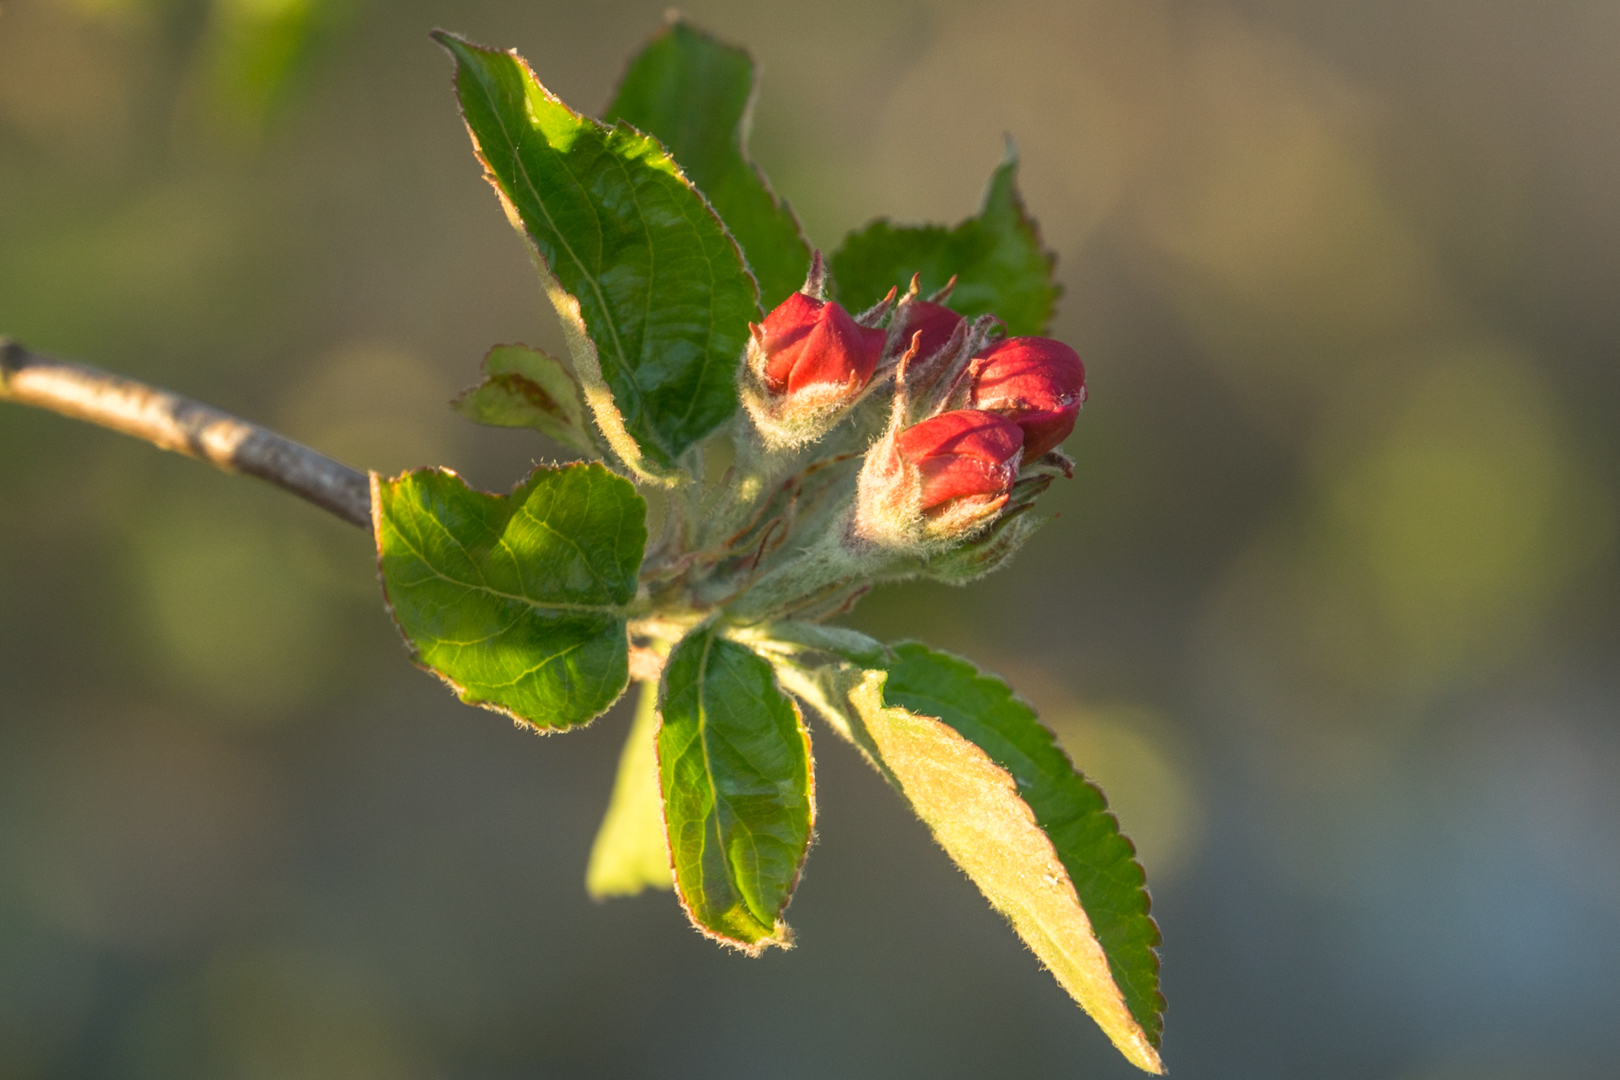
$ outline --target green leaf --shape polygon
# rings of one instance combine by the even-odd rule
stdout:
[[[479,47],[439,31],[434,36],[456,59],[456,86],[464,119],[488,174],[512,221],[526,238],[568,335],[574,367],[601,427],[633,468],[641,454],[664,469],[731,415],[736,408],[735,369],[748,338],[747,322],[760,317],[756,286],[731,235],[656,140],[622,124],[609,127],[575,112],[544,88],[518,55]],[[620,426],[635,445],[621,448],[613,429]],[[592,394],[599,386],[611,391],[612,401]]]
[[[628,682],[627,605],[634,599],[646,534],[644,501],[628,481],[594,463],[538,468],[505,497],[474,491],[448,469],[417,470],[388,481],[373,474],[373,513],[385,598],[419,665],[442,677],[468,703],[488,707],[547,730],[567,728],[593,719],[616,701]]]
[[[600,827],[590,855],[586,878],[587,892],[595,899],[634,895],[649,887],[669,889],[673,883],[662,815],[662,800],[655,744],[658,721],[656,683],[643,683],[635,717],[621,755],[609,808]]]
[[[671,653],[664,671],[658,747],[666,827],[679,896],[694,924],[706,934],[756,956],[766,945],[790,945],[791,935],[781,916],[789,901],[807,851],[814,818],[810,748],[797,705],[777,687],[771,665],[749,649],[705,628],[686,636]]]
[[[827,716],[909,800],[937,839],[1128,1059],[1150,1073],[1163,1071],[1157,1052],[1162,1029],[1163,998],[1158,989],[1158,928],[1151,918],[1142,871],[1099,790],[1080,775],[1033,712],[999,680],[982,674],[967,661],[910,642],[882,654],[847,631],[785,624],[773,629],[779,671],[787,687]],[[805,664],[803,647],[856,660],[856,664]]]
[[[1020,795],[1049,839],[1068,873],[1132,1018],[1155,1047],[1161,1035],[1164,1000],[1158,986],[1160,932],[1149,914],[1150,903],[1142,870],[1129,840],[1122,835],[1101,791],[1077,771],[1031,707],[1017,698],[1002,680],[980,673],[969,661],[914,643],[896,645],[884,696],[886,701],[920,715],[938,718],[980,749],[1013,777]]]
[[[497,345],[488,352],[482,365],[485,380],[461,393],[451,404],[459,413],[483,425],[502,427],[529,427],[580,453],[595,456],[598,451],[591,434],[579,387],[562,361],[524,345]]]
[[[954,274],[959,280],[947,304],[968,318],[989,312],[1003,319],[1010,335],[1044,335],[1061,289],[1052,279],[1055,255],[1043,248],[1035,221],[1028,216],[1016,187],[1017,157],[1010,143],[1003,162],[992,175],[981,213],[949,230],[942,226],[896,226],[883,219],[849,235],[830,261],[840,300],[852,311],[877,303],[893,286],[905,291],[914,273],[921,275],[921,291],[926,295],[944,287]]]
[[[723,43],[677,17],[632,61],[603,120],[606,124],[621,120],[659,139],[695,186],[704,193],[742,247],[759,284],[764,307],[769,311],[803,285],[811,255],[793,211],[775,195],[763,174],[748,158],[747,139],[758,81],[754,60],[744,49]]]

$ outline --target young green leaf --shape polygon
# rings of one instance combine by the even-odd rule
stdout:
[[[1017,158],[1010,142],[1004,160],[992,175],[981,213],[949,230],[942,226],[896,226],[882,219],[848,236],[830,261],[840,300],[853,311],[876,303],[893,286],[905,290],[914,274],[919,274],[924,295],[944,287],[954,274],[959,280],[947,303],[959,313],[971,317],[991,312],[1003,320],[1010,335],[1044,335],[1061,288],[1051,280],[1056,256],[1043,248],[1036,224],[1026,211],[1016,186]]]
[[[659,139],[695,186],[704,193],[742,247],[759,284],[765,310],[772,309],[804,283],[811,255],[792,210],[775,195],[760,169],[748,158],[747,141],[758,80],[752,57],[744,49],[721,42],[677,17],[631,62],[603,122],[623,121]]]
[[[599,452],[589,427],[579,387],[562,361],[524,345],[498,345],[486,354],[482,366],[484,381],[462,392],[451,404],[459,413],[481,424],[500,427],[529,427],[582,454],[594,456]]]
[[[418,664],[443,678],[467,702],[500,711],[544,730],[564,729],[593,720],[619,697],[628,682],[627,605],[634,599],[645,538],[645,503],[629,482],[594,463],[538,468],[506,496],[474,491],[448,469],[417,470],[387,481],[373,474],[373,516],[385,599]]]
[[[595,899],[633,895],[649,887],[667,889],[673,885],[662,816],[662,800],[655,747],[658,721],[656,683],[643,682],[637,710],[622,752],[609,807],[593,844],[586,875],[587,892]]]
[[[757,288],[731,235],[657,141],[622,124],[610,128],[572,110],[542,86],[521,58],[436,31],[435,37],[457,61],[455,84],[468,131],[512,222],[526,238],[563,324],[586,397],[610,441],[622,432],[635,445],[615,448],[635,468],[640,454],[660,467],[671,468],[682,452],[723,423],[736,409],[735,368],[748,338],[747,322],[760,317]],[[592,396],[600,379],[613,397]]]
[[[1128,1059],[1149,1072],[1163,1071],[1156,1048],[1162,1031],[1163,998],[1158,989],[1158,930],[1150,915],[1142,871],[1099,790],[1078,773],[1030,708],[997,679],[983,675],[964,660],[908,642],[879,655],[872,642],[847,641],[819,628],[785,624],[774,631],[787,648],[776,660],[785,686],[826,715],[906,797],[950,854]],[[853,664],[805,665],[802,646],[858,661]]]
[[[999,679],[982,674],[968,661],[913,642],[894,647],[895,662],[889,666],[883,700],[918,715],[937,718],[979,749],[1015,780],[1017,791],[1056,850],[1108,961],[1109,970],[1141,1035],[1156,1048],[1161,1034],[1164,1000],[1158,986],[1160,932],[1149,914],[1150,901],[1133,846],[1121,833],[1101,791],[1078,772],[1033,711]],[[1137,1063],[1130,1030],[1104,1027],[1122,1050]],[[1064,979],[1056,962],[1042,954],[1043,959]]]
[[[746,647],[720,637],[712,627],[688,634],[672,651],[664,671],[657,742],[666,826],[678,893],[692,921],[704,933],[756,956],[766,945],[790,945],[790,931],[781,916],[790,899],[808,847],[814,820],[813,781],[809,742],[797,705],[777,687],[771,665]]]

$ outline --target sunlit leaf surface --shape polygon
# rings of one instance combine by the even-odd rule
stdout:
[[[748,320],[760,318],[757,288],[732,237],[656,140],[623,125],[609,127],[575,112],[544,88],[516,54],[483,48],[441,31],[436,36],[457,61],[456,86],[467,128],[509,214],[567,298],[552,296],[566,321],[578,317],[588,338],[574,337],[570,346],[592,351],[628,434],[648,458],[665,466],[728,418],[736,408],[735,369],[747,339]]]
[[[747,153],[748,128],[758,79],[753,59],[744,48],[727,45],[677,18],[632,61],[603,120],[608,124],[621,120],[659,139],[688,177],[708,199],[742,247],[759,284],[766,310],[774,307],[803,284],[811,255],[793,213],[775,194]]]
[[[854,634],[811,628],[815,646],[856,663],[807,664],[789,655],[778,662],[787,687],[826,715],[907,798],[941,844],[1128,1059],[1151,1073],[1163,1071],[1158,1055],[1164,1000],[1158,989],[1158,928],[1151,918],[1143,873],[1099,790],[1080,775],[1029,706],[1015,697],[1003,681],[982,674],[965,660],[911,642],[886,650]],[[796,637],[791,623],[780,632]]]
[[[418,663],[453,685],[463,701],[496,709],[544,729],[562,729],[592,720],[616,700],[628,681],[627,605],[634,598],[645,539],[645,503],[630,483],[596,463],[537,469],[507,496],[474,491],[448,469],[421,470],[373,482],[373,513],[384,588],[389,606]]]
[[[747,648],[706,629],[690,634],[672,651],[665,670],[658,747],[666,823],[679,894],[695,924],[707,934],[755,954],[768,945],[789,945],[789,930],[781,915],[789,900],[807,850],[814,817],[810,747],[796,704],[777,687],[772,665]]]
[[[1017,792],[1050,842],[1073,886],[1129,1012],[1148,1042],[1156,1046],[1162,1031],[1163,998],[1158,986],[1158,929],[1150,916],[1144,875],[1129,841],[1122,835],[1101,791],[1083,778],[1030,707],[1015,696],[1003,681],[983,674],[967,661],[913,642],[896,646],[883,699],[920,716],[935,717],[977,747],[1014,780]],[[1095,1017],[1099,1014],[1038,944],[1030,944]],[[1129,1029],[1102,1024],[1129,1057]]]

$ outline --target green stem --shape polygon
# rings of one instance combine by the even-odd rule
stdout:
[[[749,624],[779,616],[790,609],[794,603],[847,582],[851,583],[871,572],[870,558],[851,551],[845,542],[851,513],[847,512],[835,520],[816,543],[799,556],[773,569],[726,606],[726,618],[734,623]]]
[[[757,512],[761,503],[771,495],[774,485],[788,473],[798,456],[792,453],[773,453],[766,448],[749,420],[740,412],[734,423],[731,437],[735,452],[735,458],[723,491],[701,535],[703,544],[712,547],[720,545],[746,526]]]

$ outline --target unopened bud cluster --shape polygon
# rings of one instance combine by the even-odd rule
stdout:
[[[1005,511],[1025,466],[1037,466],[1070,434],[1086,395],[1084,367],[1074,350],[1056,340],[1038,337],[996,338],[1000,322],[990,315],[971,323],[940,303],[908,297],[895,312],[905,350],[896,365],[888,428],[866,454],[860,475],[851,535],[878,548],[921,554],[970,538]],[[1045,465],[1068,472],[1065,458]]]
[[[722,549],[737,553],[715,563],[711,601],[761,617],[792,611],[800,617],[822,617],[876,580],[922,573],[957,582],[992,570],[1017,548],[1039,522],[1026,512],[1054,476],[1070,474],[1070,462],[1056,449],[1071,432],[1086,395],[1084,364],[1072,348],[1051,338],[1006,335],[994,314],[967,319],[947,306],[951,286],[925,299],[914,280],[904,297],[896,289],[870,310],[852,313],[827,296],[826,272],[818,253],[803,289],[774,308],[752,332],[738,377],[744,429],[738,433],[738,461],[728,482],[729,510],[712,523]],[[734,605],[729,601],[751,591],[756,597]]]

